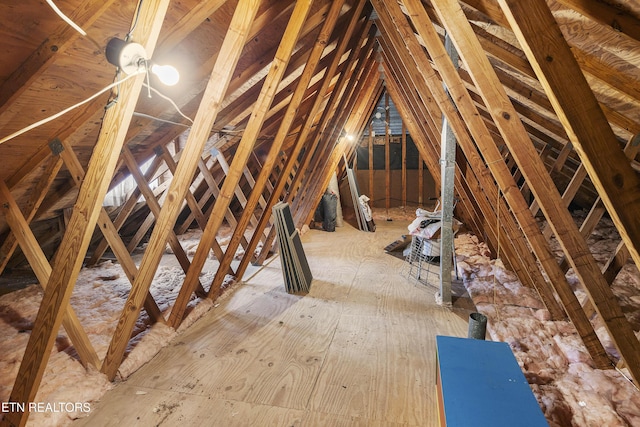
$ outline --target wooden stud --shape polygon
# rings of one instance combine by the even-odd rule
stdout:
[[[371,123],[369,124],[368,147],[368,159],[369,171],[368,175],[369,183],[369,196],[371,200],[371,205],[373,206],[375,202],[374,189],[374,155],[373,144],[374,140],[373,133],[373,124]]]
[[[385,200],[386,216],[389,220],[390,199],[391,191],[391,182],[390,159],[390,138],[389,131],[390,133],[389,122],[390,119],[389,114],[389,97],[388,93],[385,93],[385,137],[384,141],[385,145]]]
[[[402,164],[401,180],[402,194],[402,202],[403,210],[406,211],[407,203],[407,143],[406,126],[403,119],[402,121],[401,140]]]

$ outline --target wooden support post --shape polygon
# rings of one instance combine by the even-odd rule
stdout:
[[[369,123],[368,148],[368,159],[369,171],[368,175],[369,191],[369,195],[371,202],[371,206],[373,207],[375,202],[374,195],[374,153],[373,146],[374,142],[373,129],[373,124]]]
[[[401,129],[401,141],[402,163],[402,175],[401,179],[402,195],[402,203],[403,209],[406,213],[407,201],[407,143],[406,126],[403,119],[402,121]]]
[[[120,101],[108,109],[103,120],[101,131],[90,161],[88,170],[78,196],[68,230],[64,236],[54,260],[50,277],[19,371],[10,398],[12,402],[26,403],[34,400],[37,391],[77,278],[98,217],[100,209],[116,166],[119,152],[124,140],[144,77],[141,75],[120,84]],[[150,57],[153,53],[169,0],[160,0],[155,2],[146,2],[142,4],[138,17],[137,32],[140,36],[138,42],[143,45]],[[28,412],[6,413],[2,424],[25,425],[28,417]]]
[[[10,227],[38,280],[45,290],[51,274],[51,267],[30,228],[27,221],[4,182],[0,180],[0,204]],[[100,361],[72,306],[67,305],[62,323],[82,362],[85,367],[92,366],[96,369],[99,365]]]
[[[388,221],[390,219],[389,212],[390,206],[391,184],[390,157],[390,137],[389,133],[390,131],[389,122],[390,118],[389,109],[389,96],[387,92],[385,92],[384,101],[385,99],[385,134],[384,138],[385,148],[385,199],[386,217]]]
[[[524,144],[528,136],[494,71],[472,30],[458,3],[450,0],[438,0],[433,3],[438,15],[455,44],[458,51],[505,141],[547,218],[551,223],[555,233],[584,287],[591,296],[598,311],[620,353],[632,371],[632,375],[636,380],[640,379],[640,344],[615,299],[569,213],[562,203],[559,193],[536,152],[533,144]],[[572,319],[577,329],[592,328],[586,319]],[[584,342],[593,358],[593,343]],[[534,12],[526,14],[530,17],[536,17]],[[548,27],[544,27],[544,34],[548,33]],[[559,290],[556,282],[556,288],[561,295],[564,291]],[[491,157],[487,154],[487,161],[491,162]],[[548,9],[546,3],[542,8]],[[576,312],[584,313],[581,309]],[[483,146],[483,153],[487,153]]]
[[[424,161],[421,155],[418,160],[418,194],[419,192],[418,199],[418,205],[421,207],[425,206],[424,205],[423,201],[424,185]]]

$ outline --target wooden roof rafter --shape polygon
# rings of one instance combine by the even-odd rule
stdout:
[[[442,22],[449,32],[462,60],[466,63],[479,90],[506,142],[510,145],[510,150],[549,222],[554,230],[582,283],[592,297],[600,315],[627,365],[640,367],[640,363],[634,363],[640,356],[640,344],[633,334],[631,327],[617,304],[608,304],[613,296],[569,213],[562,205],[560,196],[536,153],[531,153],[533,146],[521,143],[528,138],[520,121],[511,119],[517,117],[515,112],[477,40],[457,2],[446,0],[433,0],[433,4]],[[573,321],[576,327],[587,326],[586,323]],[[640,372],[631,372],[636,381],[640,376]],[[581,308],[575,312],[580,314]]]
[[[430,47],[431,57],[440,63],[449,89],[469,127],[477,142],[482,142],[481,147],[485,155],[490,155],[485,160],[503,189],[513,187],[512,177],[508,171],[498,171],[496,167],[504,168],[504,163],[499,160],[501,156],[492,140],[482,135],[484,127],[479,118],[469,107],[471,103],[467,92],[463,89],[457,73],[450,63],[437,34],[428,35],[429,26],[421,24],[420,14],[425,12],[421,6],[409,1],[404,1],[416,26],[422,29],[423,39],[434,41]],[[565,287],[555,287],[579,330],[593,357],[601,361],[601,365],[607,363],[602,346],[597,347],[597,339],[588,321],[582,312],[576,299],[551,256],[544,240],[532,217],[525,215],[528,211],[519,191],[510,191],[504,190],[505,199],[512,205],[512,210],[517,216],[521,226],[526,233],[527,238],[537,238],[530,241],[534,251],[545,268],[550,277],[554,278],[554,283],[561,283],[564,279]],[[464,151],[468,153],[476,151],[474,147],[467,147]],[[521,207],[517,207],[512,203],[520,203]],[[447,107],[447,102],[440,105]],[[431,86],[437,88],[437,83]],[[461,145],[466,141],[463,139]]]
[[[168,231],[172,228],[197,164],[222,101],[229,85],[231,77],[247,39],[251,25],[258,9],[259,1],[241,0],[237,6],[227,34],[214,67],[185,147],[185,153],[182,157],[169,190],[171,196],[163,206],[139,268],[139,272],[113,336],[101,369],[110,379],[115,378],[133,327],[140,309],[142,299],[148,290],[158,265],[168,237]],[[187,277],[197,270],[197,275],[203,266],[195,263],[194,259],[187,273]],[[207,244],[207,252],[212,243]]]
[[[224,279],[222,272],[226,267],[230,265],[236,250],[243,236],[252,212],[253,212],[266,185],[278,158],[278,154],[284,144],[286,136],[290,131],[297,114],[297,110],[301,104],[306,91],[320,61],[325,47],[339,17],[343,2],[338,1],[333,3],[326,16],[325,21],[308,58],[304,69],[296,87],[274,140],[270,148],[255,185],[242,215],[235,228],[224,257],[220,262],[220,266],[216,272],[210,288],[214,290],[214,299],[218,293]],[[274,188],[272,188],[269,200],[263,208],[263,216],[268,216],[276,201]],[[243,257],[253,258],[253,249],[248,244]],[[258,233],[262,234],[268,223],[264,223],[263,227],[254,229],[254,235]],[[176,303],[178,313],[184,305]],[[177,322],[181,316],[176,314],[175,318]]]
[[[103,130],[94,151],[93,159],[86,174],[70,221],[70,225],[56,255],[37,317],[11,394],[11,401],[24,403],[33,401],[41,380],[59,328],[63,320],[70,297],[99,214],[100,208],[116,166],[119,151],[113,148],[123,146],[126,130],[132,116],[136,101],[142,87],[142,75],[133,80],[129,80],[121,85],[121,103],[108,110],[103,121]],[[138,25],[142,34],[141,41],[145,46],[147,52],[153,52],[160,30],[161,24],[169,2],[165,0],[152,4],[144,4],[140,10]],[[28,412],[12,412],[5,414],[3,424],[25,425],[28,417]]]

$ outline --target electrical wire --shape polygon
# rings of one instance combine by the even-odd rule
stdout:
[[[182,112],[176,103],[169,97],[163,94],[157,90],[146,83],[143,83],[143,85],[164,99],[169,101],[176,110],[180,115],[191,123],[193,124],[193,120]]]
[[[134,112],[133,115],[136,116],[144,118],[169,124],[180,126],[187,128],[189,128],[192,126],[186,124],[172,121],[164,119],[150,115],[138,112]]]
[[[138,75],[134,73],[109,85],[82,101],[66,109],[55,114],[30,125],[10,135],[0,139],[0,145],[33,129],[45,124],[56,119],[78,107],[83,105],[96,98],[102,94],[133,77]]]
[[[143,1],[144,0],[140,0],[136,8],[136,11],[133,24],[126,36],[125,35],[124,41],[129,41],[137,25]]]
[[[49,5],[59,16],[61,18],[77,31],[84,36],[86,36],[87,35],[85,31],[68,17],[57,7],[53,1],[54,0],[46,0],[46,1]]]

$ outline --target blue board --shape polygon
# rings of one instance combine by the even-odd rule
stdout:
[[[436,336],[439,385],[442,395],[446,426],[451,427],[487,426],[494,427],[535,427],[548,425],[540,407],[510,348],[507,343],[443,336]]]

